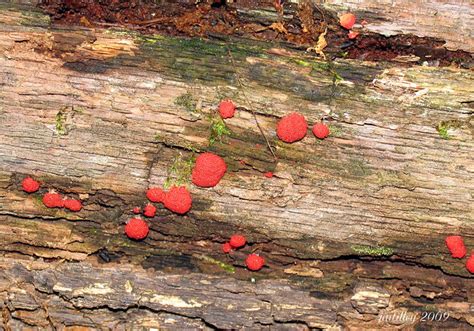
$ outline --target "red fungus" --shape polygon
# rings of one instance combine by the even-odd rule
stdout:
[[[147,198],[151,201],[154,202],[163,202],[166,194],[162,189],[158,188],[149,188],[146,193]]]
[[[43,198],[42,200],[44,205],[49,208],[60,208],[64,206],[64,202],[60,194],[48,192],[49,193],[44,194]]]
[[[28,193],[32,193],[38,191],[40,186],[39,182],[38,182],[30,177],[26,177],[22,182],[22,187],[24,191]]]
[[[202,187],[212,187],[218,184],[218,183],[224,175],[227,169],[225,161],[219,156],[212,153],[207,152],[199,155],[196,160],[195,165],[192,172],[192,182],[196,185]]]
[[[469,272],[474,274],[474,253],[467,259],[466,264],[466,268]]]
[[[141,210],[141,208],[139,207],[134,207],[133,212],[135,214],[140,214]]]
[[[228,253],[232,250],[232,248],[231,244],[227,242],[227,243],[222,244],[222,251],[227,254]]]
[[[264,265],[265,264],[265,260],[263,258],[256,254],[249,254],[246,260],[246,264],[248,269],[253,271],[257,271],[261,269]]]
[[[144,208],[144,216],[152,218],[153,217],[156,215],[157,208],[153,205],[151,204],[147,204]]]
[[[320,139],[323,139],[329,136],[330,132],[328,127],[323,123],[318,123],[314,124],[312,131],[315,136]]]
[[[349,31],[348,36],[349,39],[353,39],[358,38],[356,37],[360,34],[358,33],[360,32],[352,31],[353,30]]]
[[[179,187],[173,187],[166,193],[164,201],[164,206],[168,209],[176,213],[180,214],[184,214],[189,211],[192,205],[192,199],[190,194],[186,187],[183,186]]]
[[[71,211],[77,212],[81,210],[82,208],[82,204],[80,200],[74,199],[67,199],[65,200],[64,201],[64,207],[70,210]]]
[[[233,117],[235,113],[236,107],[232,101],[230,100],[223,100],[219,105],[219,110],[220,116],[224,119],[231,118]]]
[[[308,126],[306,120],[302,114],[296,113],[291,113],[280,120],[277,125],[277,134],[280,139],[285,142],[290,143],[303,139],[306,135]]]
[[[452,257],[455,258],[463,258],[466,254],[467,251],[462,238],[461,236],[447,236],[445,240],[446,245],[451,253]]]
[[[273,176],[273,172],[267,172],[263,175],[268,178],[272,178]]]
[[[128,237],[132,239],[139,240],[144,239],[148,235],[149,229],[147,223],[143,220],[139,218],[133,218],[128,221],[128,222],[125,227],[125,233]]]
[[[355,24],[356,18],[352,13],[346,13],[340,17],[340,25],[346,29],[350,30],[353,26]]]
[[[230,246],[234,247],[232,248],[236,248],[243,247],[246,243],[246,239],[244,236],[240,235],[232,235],[229,242]]]

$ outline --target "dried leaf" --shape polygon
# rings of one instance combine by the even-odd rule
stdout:
[[[326,57],[323,51],[327,46],[328,45],[326,39],[325,40],[325,36],[327,33],[327,27],[324,32],[319,35],[317,43],[315,47],[308,48],[307,51],[312,51],[317,52],[315,53],[319,55],[325,59],[326,59]]]

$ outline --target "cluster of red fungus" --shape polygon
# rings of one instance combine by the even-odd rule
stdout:
[[[308,128],[307,122],[305,118],[302,114],[295,112],[285,116],[278,122],[277,127],[277,135],[279,139],[287,143],[292,143],[298,141],[302,139],[306,136]],[[329,128],[322,122],[318,122],[313,125],[312,131],[315,136],[319,139],[324,139],[329,136],[330,132]]]
[[[82,202],[77,199],[71,199],[62,197],[60,194],[53,191],[51,191],[44,194],[42,200],[43,204],[48,208],[65,208],[76,213],[82,209]],[[30,177],[23,178],[22,185],[23,192],[24,191],[31,194],[37,192],[41,186],[39,182]]]
[[[186,214],[192,207],[192,198],[188,189],[184,186],[178,187],[174,186],[167,192],[160,188],[156,187],[149,188],[146,192],[146,197],[150,202],[143,209],[143,215],[149,218],[154,218],[158,209],[151,203],[162,203],[164,207],[175,213],[182,215]],[[221,180],[227,171],[227,166],[223,158],[210,152],[206,152],[199,155],[196,159],[191,175],[191,182],[198,187],[205,188],[215,187]],[[142,240],[146,238],[149,232],[149,227],[146,221],[138,217],[134,217],[129,220],[125,226],[124,231],[128,238],[135,240]],[[224,253],[229,253],[233,250],[246,246],[246,238],[241,235],[233,235],[228,242],[222,245],[222,249]],[[232,118],[235,114],[236,108],[235,104],[230,100],[224,100],[219,105],[219,114],[224,119]],[[249,270],[258,271],[264,266],[265,262],[263,258],[256,254],[249,254],[246,259],[246,265]],[[142,211],[141,207],[136,207],[132,210],[134,214],[140,214]],[[264,175],[269,178],[273,177],[273,172],[268,172]],[[306,125],[305,132],[307,128],[307,123]]]
[[[174,186],[167,192],[157,187],[149,188],[146,192],[146,197],[150,202],[143,209],[143,216],[150,218],[156,217],[157,207],[151,203],[161,203],[169,210],[177,214],[184,215],[192,208],[192,197],[186,186]],[[206,151],[198,156],[192,171],[191,180],[198,187],[207,188],[216,186],[225,174],[227,170],[227,165],[222,157]],[[276,130],[277,136],[284,142],[291,143],[301,140],[307,135],[308,123],[303,115],[295,112],[284,117],[278,122]],[[76,199],[65,199],[58,193],[51,191],[44,194],[42,200],[44,205],[49,208],[66,208],[72,211],[79,211],[83,208],[81,201]],[[146,221],[138,217],[133,217],[127,223],[124,229],[125,233],[130,239],[139,240],[145,239],[149,232],[149,227]],[[453,258],[465,258],[467,251],[461,236],[448,236],[445,241],[448,248]],[[244,247],[247,243],[245,236],[236,234],[231,236],[230,240],[222,245],[222,251],[227,254],[234,250]],[[264,258],[253,253],[248,255],[245,261],[247,268],[252,271],[259,271],[265,264]],[[232,118],[235,114],[236,106],[231,100],[223,100],[219,106],[219,114],[224,119]],[[39,182],[30,177],[25,177],[22,182],[22,187],[25,192],[30,193],[37,192],[41,186]],[[319,139],[324,139],[329,136],[330,130],[323,122],[313,124],[312,133]],[[351,14],[346,14],[340,17],[340,22],[343,27],[350,30],[355,22],[355,16]],[[474,251],[466,262],[466,268],[470,273],[474,273]],[[135,207],[132,212],[139,215],[142,211],[141,207]],[[268,178],[273,178],[273,172],[267,172],[263,175]]]
[[[245,246],[247,242],[245,236],[238,234],[233,234],[228,242],[222,244],[222,251],[227,254],[233,250],[241,248]],[[257,254],[252,254],[248,255],[245,261],[247,268],[252,271],[257,271],[263,268],[265,264],[265,259]]]
[[[340,25],[344,28],[350,31],[348,33],[348,38],[351,39],[356,39],[359,34],[359,32],[351,30],[356,22],[356,18],[354,14],[350,13],[345,13],[347,14],[343,14],[340,18]]]
[[[466,248],[462,237],[458,235],[454,235],[446,237],[445,242],[447,247],[450,252],[452,257],[455,258],[461,259],[465,257],[467,253],[467,249]],[[474,250],[469,257],[466,262],[466,268],[470,273],[474,273]]]

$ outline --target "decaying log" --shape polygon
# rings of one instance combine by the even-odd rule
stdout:
[[[426,327],[469,328],[473,323],[474,282],[461,260],[452,259],[444,246],[445,236],[461,233],[469,250],[474,248],[473,205],[473,72],[465,69],[411,66],[340,59],[329,63],[306,53],[263,42],[238,39],[219,41],[139,34],[128,30],[51,26],[48,17],[33,8],[4,5],[0,7],[0,255],[0,297],[3,329],[87,327],[92,328],[262,328],[293,329],[384,328],[405,327],[409,324],[396,318],[380,320],[381,315],[416,314],[415,323]],[[225,157],[229,171],[217,187],[208,190],[189,185],[193,198],[193,209],[185,216],[176,216],[162,207],[150,222],[151,234],[142,242],[129,241],[123,234],[123,225],[132,215],[132,207],[145,204],[145,189],[185,179],[193,155],[208,150]],[[279,118],[293,111],[302,112],[311,124],[324,118],[331,125],[332,136],[319,142],[310,133],[300,142],[289,145],[278,141],[274,129]],[[50,189],[84,200],[84,208],[79,214],[43,207],[40,195]],[[228,96],[239,105],[236,117],[226,122],[230,135],[212,136],[217,103]],[[251,245],[225,257],[219,246],[236,232],[245,233]],[[244,269],[245,256],[254,250],[265,257],[268,266],[256,274]],[[40,192],[30,195],[22,192],[20,182],[28,174],[44,183]],[[254,111],[278,158],[275,163],[255,122]],[[445,321],[421,320],[424,311],[449,313]],[[271,180],[262,175],[269,170],[275,174]]]

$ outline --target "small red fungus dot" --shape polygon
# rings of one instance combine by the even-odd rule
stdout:
[[[219,105],[219,110],[220,116],[224,119],[231,118],[233,117],[235,113],[236,107],[232,101],[230,100],[223,100]]]
[[[445,240],[446,245],[451,253],[452,257],[455,258],[463,258],[466,254],[467,251],[462,238],[461,236],[447,236]]]
[[[222,251],[227,254],[228,253],[232,250],[232,247],[230,243],[226,243],[222,244]]]
[[[165,197],[165,193],[162,189],[158,188],[149,188],[146,193],[147,198],[151,201],[154,202],[163,202]]]
[[[306,135],[308,126],[306,120],[304,116],[298,113],[292,113],[282,118],[278,123],[277,128],[277,134],[280,139],[285,142],[290,143],[303,139]]]
[[[360,24],[363,26],[367,25],[369,23],[365,20],[362,20]]]
[[[82,208],[82,204],[80,200],[74,199],[67,199],[65,200],[64,201],[64,207],[70,210],[71,211],[77,212],[81,210]]]
[[[350,30],[353,26],[355,24],[356,18],[352,13],[346,13],[340,17],[340,25],[346,29]]]
[[[152,218],[153,217],[156,215],[157,208],[153,205],[151,204],[147,204],[144,208],[144,216]]]
[[[195,165],[192,172],[192,182],[196,185],[202,187],[212,187],[218,184],[218,183],[224,175],[227,169],[225,161],[219,156],[212,153],[207,152],[199,155],[196,160]]]
[[[135,214],[140,214],[141,210],[141,208],[139,207],[134,207],[133,212]]]
[[[353,30],[349,31],[348,36],[349,39],[353,39],[358,38],[356,37],[360,34],[358,33],[360,32],[352,31]]]
[[[49,192],[45,194],[44,195],[42,200],[44,205],[49,208],[60,208],[64,206],[64,202],[59,193],[51,193]]]
[[[246,260],[246,264],[248,269],[253,271],[257,271],[261,269],[264,265],[265,264],[265,260],[263,258],[256,254],[249,254]]]
[[[237,248],[242,247],[246,244],[246,239],[244,236],[240,235],[232,235],[230,239],[229,243],[233,248]]]
[[[320,139],[323,139],[327,137],[330,133],[329,128],[323,123],[318,123],[314,124],[312,131],[315,136]]]
[[[273,176],[273,172],[267,172],[263,175],[268,178],[272,178]]]
[[[143,220],[139,218],[133,218],[128,221],[128,222],[125,227],[125,233],[128,237],[132,239],[139,240],[144,239],[148,235],[149,229],[147,223]]]
[[[164,206],[168,209],[176,213],[180,214],[184,214],[189,211],[192,205],[192,199],[190,194],[186,187],[183,186],[179,187],[173,187],[166,193],[164,201]]]
[[[32,193],[38,191],[38,190],[40,186],[39,182],[38,182],[30,177],[26,177],[22,182],[22,187],[24,191],[28,193]]]
[[[474,274],[474,253],[467,259],[466,264],[466,268],[469,272]]]

